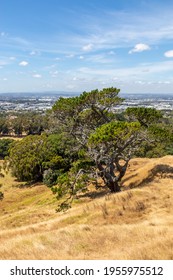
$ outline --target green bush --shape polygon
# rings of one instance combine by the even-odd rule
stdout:
[[[8,139],[0,139],[0,158],[3,159],[7,156],[9,155],[9,149],[15,141],[16,140]]]

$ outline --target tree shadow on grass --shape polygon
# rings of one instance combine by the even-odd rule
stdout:
[[[95,190],[86,192],[87,193],[78,194],[76,198],[78,199],[85,198],[92,198],[90,199],[100,198],[108,194],[110,194],[110,193],[109,189],[103,188],[99,188],[99,190]]]
[[[33,188],[39,185],[43,185],[43,183],[41,182],[28,182],[24,183],[26,182],[22,183],[24,182],[20,183],[14,186],[21,189],[28,188]],[[15,180],[15,181],[19,182],[16,180]]]

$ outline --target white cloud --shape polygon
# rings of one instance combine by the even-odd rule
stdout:
[[[93,48],[93,44],[89,43],[91,44],[88,44],[84,46],[83,46],[82,50],[85,51],[91,51]]]
[[[136,52],[141,52],[146,51],[151,49],[149,45],[141,43],[137,44],[136,44],[134,48],[129,51],[129,54]]]
[[[84,56],[80,55],[82,56],[79,56],[79,59],[82,60],[84,59]]]
[[[42,75],[40,74],[34,74],[33,77],[36,78],[42,78]]]
[[[166,57],[171,58],[173,57],[173,50],[170,50],[164,53],[165,58]]]
[[[27,66],[28,64],[28,62],[26,61],[22,61],[18,64],[21,66]]]

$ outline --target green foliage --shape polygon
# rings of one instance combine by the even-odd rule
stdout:
[[[113,88],[106,88],[100,91],[97,89],[90,92],[84,92],[79,96],[69,98],[65,98],[61,97],[57,101],[52,108],[53,111],[61,114],[66,114],[66,117],[73,117],[85,109],[89,109],[95,106],[98,107],[100,106],[103,111],[103,109],[105,110],[115,105],[120,103],[123,99],[119,97],[118,98],[119,89],[115,88],[111,87]]]
[[[151,124],[155,122],[158,122],[162,117],[162,113],[159,111],[153,108],[138,107],[132,108],[131,108],[130,107],[126,109],[126,115],[129,117],[130,121],[139,121],[141,125],[148,127]]]
[[[8,134],[10,130],[8,122],[6,117],[2,117],[1,119],[0,117],[0,133],[3,135],[7,135]]]
[[[4,115],[0,115],[0,134],[5,135],[14,134],[19,137],[23,135],[24,133],[28,135],[40,135],[43,131],[47,129],[49,125],[49,114],[43,114],[35,112],[31,112],[21,113],[14,112],[13,114],[9,113]]]
[[[29,181],[33,181],[42,180],[44,170],[51,168],[54,169],[61,169],[65,165],[64,161],[61,156],[57,155],[56,152],[48,140],[48,137],[45,135],[34,135],[28,136],[23,139],[15,144],[10,150],[9,163],[12,169],[13,175],[17,177],[20,180]]]
[[[148,158],[156,157],[160,157],[169,154],[171,154],[173,139],[173,133],[172,126],[166,121],[165,123],[165,119],[161,119],[163,120],[159,120],[159,122],[156,121],[148,126],[146,130],[147,133],[145,141],[143,141],[136,152],[135,151],[135,156],[140,157],[150,157]]]
[[[98,127],[94,133],[90,135],[89,140],[89,144],[96,144],[103,143],[107,144],[110,142],[114,145],[120,143],[122,144],[123,142],[128,140],[132,136],[134,136],[135,131],[139,131],[141,126],[140,123],[136,122],[132,122],[130,123],[121,121],[123,122],[116,121],[118,122],[115,122],[115,121],[107,124],[101,125],[103,126]]]
[[[42,164],[44,161],[46,154],[45,156],[46,151],[43,148],[45,137],[33,136],[29,136],[16,143],[10,151],[9,160],[13,175],[17,177],[19,179],[17,180],[32,181],[38,180],[41,178],[42,170]]]
[[[67,131],[77,139],[82,145],[86,145],[86,140],[89,133],[100,125],[106,123],[115,118],[115,114],[112,113],[111,110],[116,105],[121,103],[123,99],[118,96],[120,90],[112,87],[113,88],[107,88],[99,91],[98,89],[94,90],[90,92],[83,92],[80,96],[69,98],[60,98],[54,105],[52,109],[57,120],[59,125],[63,130]]]
[[[45,170],[43,174],[43,182],[46,186],[51,187],[57,184],[57,179],[61,172],[54,170],[53,171],[50,167],[49,169]]]
[[[134,155],[134,157],[143,157],[152,158],[156,158],[167,155],[168,154],[165,148],[165,147],[164,143],[157,143],[156,145],[156,141],[152,141],[150,142],[144,141],[138,148],[135,152]]]
[[[4,159],[5,157],[9,155],[9,149],[12,145],[13,143],[14,145],[15,141],[11,139],[0,139],[0,158]]]
[[[17,177],[18,180],[29,181],[34,181],[43,180],[45,184],[50,187],[54,184],[56,184],[56,181],[59,175],[69,170],[73,161],[78,158],[78,152],[73,149],[73,141],[69,138],[65,137],[64,134],[60,135],[31,135],[24,138],[13,145],[10,149],[9,157],[7,159],[8,163],[12,170],[13,175]]]
[[[69,161],[69,163],[78,158],[78,153],[79,151],[77,146],[76,148],[76,142],[74,138],[68,134],[67,134],[64,132],[57,134],[52,134],[48,135],[48,140],[47,138],[48,145],[49,145],[52,152],[61,156],[68,164]]]
[[[75,172],[77,168],[72,167],[69,171],[58,176],[57,180],[57,184],[51,188],[53,193],[56,194],[57,199],[59,199],[63,197],[65,200],[61,201],[57,209],[58,212],[62,210],[64,211],[71,207],[71,205],[78,192],[86,192],[87,190],[87,184],[89,180],[89,177],[85,170],[81,169],[77,172]]]
[[[172,127],[167,126],[163,124],[152,124],[149,128],[148,130],[151,137],[153,137],[159,142],[163,142],[164,140],[165,144],[167,144],[171,142],[173,142],[173,132],[171,128]]]
[[[23,119],[24,119],[23,116],[19,116],[21,115],[17,116],[11,120],[11,128],[15,135],[20,136],[21,136],[24,130]]]
[[[58,125],[71,137],[72,135],[76,141],[75,146],[79,149],[78,158],[72,161],[71,167],[65,175],[57,178],[57,185],[54,190],[60,196],[69,193],[74,194],[74,189],[80,190],[84,187],[82,181],[86,182],[91,176],[95,178],[97,184],[97,177],[101,177],[108,188],[113,192],[120,190],[120,182],[126,171],[129,160],[135,155],[143,154],[143,156],[150,155],[161,155],[164,149],[161,144],[168,135],[161,123],[162,113],[152,108],[128,108],[125,113],[116,114],[116,105],[121,103],[123,99],[118,96],[120,90],[114,87],[101,90],[94,90],[90,92],[85,92],[79,96],[71,98],[60,98],[54,105],[52,109]]]
[[[84,92],[79,96],[68,98],[59,98],[52,108],[51,115],[45,117],[44,122],[42,117],[36,114],[22,120],[24,131],[28,134],[41,134],[42,130],[48,129],[49,135],[28,136],[21,141],[10,148],[9,161],[11,167],[14,175],[20,180],[33,181],[42,180],[53,192],[61,202],[57,210],[64,210],[70,207],[73,200],[78,193],[86,191],[90,181],[97,186],[100,179],[111,192],[117,192],[121,190],[121,181],[126,171],[130,159],[134,156],[156,156],[163,155],[168,150],[172,151],[173,135],[168,119],[163,124],[162,117],[162,113],[152,108],[128,108],[125,112],[116,114],[116,106],[124,100],[118,96],[120,90],[113,87],[101,90],[96,89],[89,92]],[[15,122],[13,128],[19,135],[21,132],[19,123]]]

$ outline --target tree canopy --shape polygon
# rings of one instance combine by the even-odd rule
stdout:
[[[167,126],[163,125],[162,120],[162,113],[152,108],[129,108],[123,113],[117,113],[116,106],[120,104],[123,100],[119,95],[120,90],[116,88],[113,87],[100,90],[96,89],[89,92],[83,92],[80,96],[66,98],[60,97],[52,107],[51,124],[47,135],[28,136],[18,143],[15,144],[10,150],[9,161],[14,175],[21,180],[43,180],[52,190],[56,194],[58,198],[64,196],[66,200],[60,207],[65,207],[69,205],[68,201],[72,199],[76,195],[78,191],[85,191],[91,181],[97,188],[101,179],[101,184],[108,188],[112,192],[117,192],[121,190],[121,181],[126,172],[129,160],[136,155],[145,155],[155,151],[156,155],[161,154],[161,151],[165,151],[165,145],[173,141],[172,130]],[[52,134],[53,130],[56,133]]]
[[[123,115],[117,114],[116,108],[123,100],[119,95],[120,90],[112,87],[101,90],[94,90],[90,92],[85,92],[79,96],[70,98],[60,98],[55,104],[52,109],[55,117],[59,126],[76,139],[76,145],[79,149],[83,148],[85,157],[90,159],[93,164],[89,165],[85,169],[79,168],[76,171],[76,176],[83,171],[83,174],[88,174],[88,178],[95,178],[95,184],[98,185],[98,177],[101,177],[106,187],[110,189],[111,192],[116,192],[121,190],[121,180],[125,174],[129,160],[139,152],[142,147],[147,147],[147,151],[152,151],[157,145],[160,153],[162,147],[158,145],[164,140],[162,138],[172,134],[164,127],[162,127],[163,123],[161,123],[162,113],[153,108],[128,108]],[[65,185],[69,190],[74,189],[69,187],[69,182]]]

